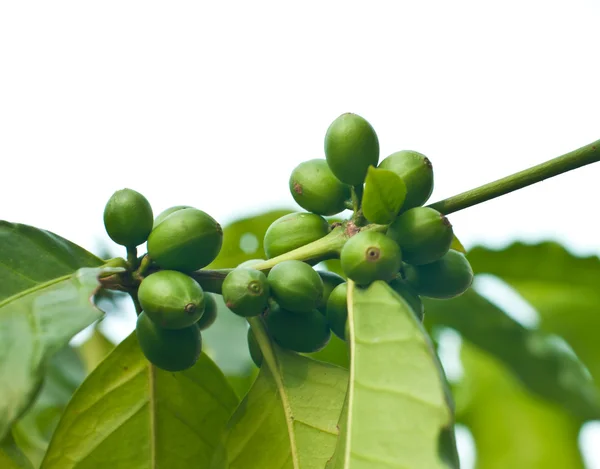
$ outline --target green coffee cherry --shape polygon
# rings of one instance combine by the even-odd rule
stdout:
[[[278,306],[271,309],[266,317],[266,323],[269,333],[277,344],[284,348],[301,353],[309,353],[321,350],[329,341],[331,334],[326,318],[318,311],[314,309],[304,314],[299,314],[288,311]]]
[[[195,364],[201,354],[202,342],[200,331],[196,325],[180,329],[164,329],[159,327],[149,319],[144,311],[137,317],[136,330],[137,338],[141,349],[146,358],[157,367],[167,371],[181,371],[191,367]]]
[[[347,283],[342,283],[336,287],[332,292],[327,303],[327,311],[326,315],[329,326],[331,329],[340,339],[345,340],[346,336],[346,326],[348,314],[347,301]]]
[[[111,196],[104,209],[104,222],[105,228],[110,238],[116,243],[128,247],[136,247],[146,241],[152,229],[153,212],[149,202],[143,195],[131,189],[126,188],[117,191]]]
[[[359,185],[364,182],[369,165],[376,167],[379,159],[379,145],[378,138],[373,128],[364,118],[352,113],[346,113],[335,119],[329,127],[325,137],[325,152],[327,162],[333,174],[341,181],[350,185]]]
[[[217,315],[217,304],[213,293],[204,292],[205,303],[204,312],[200,318],[196,323],[196,325],[201,331],[205,330],[211,326],[215,322]]]
[[[162,328],[171,329],[179,329],[190,326],[198,321],[203,314],[205,307],[205,300],[204,293],[200,285],[192,278],[180,272],[164,270],[153,273],[142,280],[138,292],[138,298],[142,308],[153,322]]]
[[[407,191],[405,200],[402,207],[402,212],[411,208],[424,205],[431,195],[433,190],[434,184],[433,170],[432,165],[429,159],[420,153],[408,150],[404,150],[392,154],[379,163],[379,168],[390,170],[399,175],[404,181]]]
[[[263,360],[263,355],[259,345],[252,330],[249,327],[247,334],[247,338],[248,346],[251,358],[255,365],[260,368]]]
[[[264,248],[267,258],[272,258],[293,250],[317,240],[328,234],[329,230],[329,223],[322,217],[312,213],[292,213],[279,218],[270,225],[265,234],[264,241]]]
[[[419,296],[413,288],[405,282],[399,278],[396,278],[389,283],[389,284],[395,292],[399,294],[408,304],[411,308],[418,320],[422,322],[424,317],[424,306]]]
[[[450,248],[453,238],[453,229],[448,219],[441,213],[429,207],[416,207],[405,212],[389,225],[387,235],[401,247],[404,262],[415,265],[428,264],[441,258]]]
[[[216,258],[222,246],[223,234],[221,226],[208,214],[195,208],[184,208],[176,211],[164,219],[150,234],[147,245],[150,258],[163,269],[176,270],[184,272],[191,272],[206,266]]]
[[[345,201],[350,198],[350,186],[343,183],[333,175],[326,160],[320,159],[313,159],[302,163],[293,170],[289,182],[290,191],[295,201],[304,209],[310,212],[327,216],[337,214],[345,209]]]
[[[267,278],[262,272],[251,268],[238,267],[229,272],[224,281],[222,287],[222,294],[226,305],[231,311],[240,316],[246,317],[255,316],[261,314],[267,306],[270,290]]]
[[[402,257],[400,249],[396,242],[382,233],[371,231],[362,231],[350,238],[343,246],[340,257],[342,268],[347,277],[362,286],[367,285],[376,280],[390,281],[398,272],[402,263]]]
[[[183,209],[190,208],[194,208],[186,205],[177,205],[179,206],[174,206],[166,209],[162,212],[154,219],[153,228],[155,228],[170,215],[175,212]]]
[[[446,299],[458,296],[465,292],[471,286],[473,279],[473,271],[466,257],[460,252],[450,249],[442,258],[430,264],[415,266],[405,264],[403,270],[404,276],[408,284],[413,287],[418,294],[424,296],[433,298]]]
[[[328,299],[330,295],[334,288],[346,281],[339,275],[333,272],[329,271],[317,271],[323,282],[324,289],[323,290],[323,296],[321,300],[317,306],[317,308],[322,314],[326,314],[327,305]]]
[[[290,311],[302,313],[311,311],[319,305],[323,296],[324,287],[322,279],[316,271],[309,265],[303,262],[296,260],[288,260],[279,263],[272,268],[268,275],[268,282],[271,289],[271,293],[274,298],[281,307]]]

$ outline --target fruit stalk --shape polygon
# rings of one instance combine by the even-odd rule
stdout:
[[[514,174],[432,204],[428,206],[446,215],[447,215],[509,193],[583,166],[600,161],[600,139],[585,146],[540,164]]]

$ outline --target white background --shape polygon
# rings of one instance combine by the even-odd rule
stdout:
[[[286,187],[290,171],[301,161],[323,156],[323,137],[330,122],[342,112],[355,112],[369,120],[378,133],[383,156],[403,148],[424,152],[434,164],[436,184],[432,202],[563,154],[600,138],[600,5],[592,0],[472,2],[363,1],[359,2],[322,1],[286,2],[82,2],[0,2],[0,218],[35,225],[55,232],[93,250],[106,240],[101,217],[106,200],[116,190],[128,186],[145,194],[157,212],[171,205],[188,204],[206,211],[222,222],[270,207],[295,207]],[[558,239],[578,254],[600,253],[597,207],[600,200],[600,164],[582,169],[450,216],[458,235],[467,247],[479,242],[499,246],[514,240]]]

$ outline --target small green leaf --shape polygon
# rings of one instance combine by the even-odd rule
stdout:
[[[424,298],[426,322],[432,325],[449,327],[457,331],[467,340],[498,358],[533,392],[562,406],[580,420],[600,419],[600,397],[594,384],[579,362],[563,349],[555,346],[550,338],[543,332],[524,328],[502,310],[471,289],[459,297],[449,300],[436,300]]]
[[[135,333],[132,333],[94,370],[76,392],[62,417],[41,467],[45,469],[121,468],[126,469],[159,468],[182,469],[207,467],[226,422],[237,404],[237,399],[222,373],[206,355],[202,354],[195,366],[183,372],[173,373],[160,370],[149,364],[140,350]]]
[[[9,432],[0,444],[0,467],[3,469],[32,469],[34,467],[14,441],[12,434]]]
[[[378,169],[370,166],[367,173],[362,201],[362,209],[366,218],[373,223],[382,224],[389,224],[395,219],[401,208],[406,196],[406,187],[402,178],[392,171],[383,169]]]
[[[343,415],[340,421],[341,432],[335,454],[326,468],[333,469],[366,468],[439,469],[447,466],[440,461],[439,452],[440,432],[453,425],[453,413],[444,375],[427,334],[406,302],[383,281],[375,281],[366,289],[356,287],[350,280],[348,296],[349,308],[348,315],[351,350],[350,381]]]
[[[72,275],[68,275],[36,286],[0,302],[0,437],[4,436],[12,423],[26,408],[39,389],[43,374],[43,366],[52,354],[66,345],[75,334],[101,317],[103,313],[90,300],[100,286],[98,277],[101,273],[119,271],[119,269],[93,268],[82,268]]]
[[[265,336],[259,339],[264,358],[258,378],[232,417],[221,450],[217,452],[212,469],[322,469],[334,450],[338,432],[336,425],[338,421],[347,384],[347,371],[336,366],[321,362],[269,345]],[[275,367],[269,365],[270,360]]]
[[[0,301],[21,292],[62,276],[68,275],[83,267],[96,267],[102,265],[103,261],[82,248],[61,237],[50,232],[26,225],[11,223],[0,219]]]
[[[84,366],[75,350],[68,345],[53,355],[49,362],[41,390],[32,405],[26,412],[13,426],[12,432],[17,443],[35,467],[39,467],[46,451],[52,435],[67,404],[76,389],[81,383],[85,376]]]

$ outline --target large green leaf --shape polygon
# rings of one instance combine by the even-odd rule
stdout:
[[[98,276],[104,272],[115,271],[119,269],[83,268],[72,274],[36,286],[6,299],[0,303],[0,437],[3,437],[14,420],[24,411],[39,388],[43,374],[43,368],[51,355],[66,345],[75,334],[101,317],[103,313],[92,303],[91,298],[100,287]]]
[[[84,366],[75,349],[68,346],[60,350],[51,357],[40,393],[27,411],[13,426],[13,434],[18,445],[35,467],[39,467],[46,451],[52,435],[67,404],[76,389],[81,383],[85,376]]]
[[[313,360],[307,357],[283,350],[274,345],[263,351],[264,358],[259,376],[229,422],[223,446],[216,456],[211,467],[215,469],[322,469],[334,450],[338,431],[336,426],[340,413],[346,389],[348,375],[346,370],[333,365]]]
[[[455,393],[459,420],[468,426],[475,440],[477,457],[476,469],[583,469],[584,465],[578,447],[579,422],[559,407],[527,391],[504,365],[493,357],[468,344],[464,344],[461,355],[465,376],[463,381]]]
[[[11,433],[8,433],[2,442],[0,442],[0,468],[5,469],[34,469],[31,463],[16,444]]]
[[[202,354],[195,366],[186,371],[175,373],[160,370],[149,364],[140,350],[134,332],[94,370],[76,392],[63,415],[42,465],[42,469],[91,469],[102,468],[125,469],[152,469],[156,468],[183,469],[206,467],[219,440],[219,436],[237,403],[237,399],[222,373],[206,355]]]
[[[351,345],[350,381],[343,415],[340,421],[341,435],[333,458],[327,467],[333,469],[386,469],[390,468],[409,469],[436,469],[446,467],[438,455],[440,432],[453,426],[453,413],[444,375],[427,334],[407,303],[384,282],[376,280],[366,289],[356,287],[350,280],[348,298],[348,329]]]
[[[362,209],[366,218],[373,223],[384,224],[389,224],[395,219],[403,204],[406,196],[406,187],[404,182],[401,177],[392,171],[384,169],[375,168],[370,166],[367,173],[362,201]]]
[[[511,286],[538,311],[541,319],[540,327],[546,331],[563,337],[589,369],[597,384],[600,384],[600,342],[597,337],[600,326],[600,259],[596,257],[578,257],[573,255],[557,243],[545,242],[535,245],[516,243],[502,250],[491,250],[483,247],[473,248],[468,256],[476,273],[488,273],[499,277]]]
[[[457,331],[467,340],[501,360],[529,389],[543,397],[553,401],[567,409],[575,416],[584,420],[600,418],[600,397],[594,384],[577,359],[560,347],[556,346],[554,341],[543,332],[527,329],[510,317],[502,310],[474,291],[470,290],[459,297],[449,300],[440,300],[424,299],[427,324],[449,327]]]
[[[53,233],[26,225],[11,223],[0,219],[0,301],[21,292],[62,276],[70,274],[82,267],[97,267],[105,262],[80,247]]]

